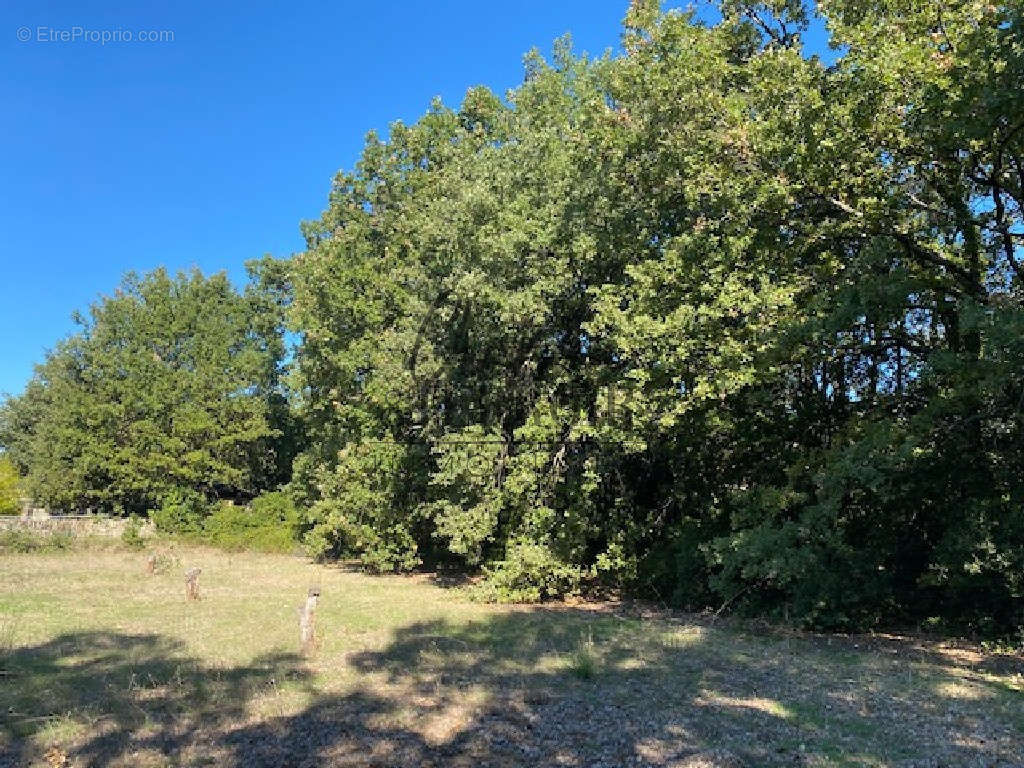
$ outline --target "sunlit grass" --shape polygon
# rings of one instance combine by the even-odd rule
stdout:
[[[145,574],[146,552],[85,550],[0,557],[0,711],[9,713],[0,732],[0,750],[16,749],[41,766],[48,748],[98,764],[154,766],[168,763],[149,742],[190,735],[173,749],[177,763],[233,765],[224,756],[237,729],[273,722],[305,723],[327,705],[339,724],[331,734],[362,733],[367,741],[416,738],[421,750],[445,750],[498,728],[497,722],[545,724],[550,717],[566,718],[565,755],[549,754],[550,761],[569,760],[574,750],[621,729],[628,754],[656,757],[687,750],[694,754],[743,755],[746,764],[787,765],[797,756],[806,765],[880,765],[925,754],[950,763],[970,751],[1012,764],[1019,756],[1024,707],[1021,658],[894,638],[830,638],[671,614],[642,618],[625,605],[495,606],[477,603],[425,576],[374,576],[287,556],[234,553],[161,545],[158,572]],[[298,609],[311,583],[322,588],[317,615],[318,651],[310,658],[299,657]],[[184,569],[202,567],[199,602],[185,601]],[[571,731],[594,713],[608,712],[611,722],[591,733]]]

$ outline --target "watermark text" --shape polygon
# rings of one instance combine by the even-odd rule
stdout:
[[[173,30],[113,28],[92,28],[76,25],[63,27],[41,26],[21,26],[16,31],[16,36],[19,41],[25,43],[33,42],[41,43],[97,44],[102,45],[132,43],[170,43],[175,41],[175,34]]]

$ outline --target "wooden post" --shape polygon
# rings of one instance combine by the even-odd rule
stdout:
[[[199,600],[198,583],[198,578],[201,572],[201,568],[190,568],[186,573],[186,600]]]
[[[155,574],[156,564],[157,560],[156,555],[151,555],[147,558],[146,563],[145,572],[150,575]]]
[[[311,655],[315,649],[316,644],[315,633],[315,613],[320,590],[320,586],[311,586],[308,592],[304,606],[299,609],[300,637],[300,645],[303,655]]]

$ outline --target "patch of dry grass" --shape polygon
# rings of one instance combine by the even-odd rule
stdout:
[[[100,551],[6,556],[0,562],[0,765],[218,765],[587,765],[737,766],[782,765],[1018,765],[1024,763],[1024,663],[1019,656],[993,656],[973,647],[935,644],[912,638],[815,636],[607,605],[514,608],[476,604],[427,577],[375,577],[286,557],[186,548],[162,553],[156,575],[145,574],[146,553]],[[313,582],[323,590],[318,611],[319,649],[313,658],[300,658],[297,609]],[[183,570],[200,566],[200,602],[185,602]]]

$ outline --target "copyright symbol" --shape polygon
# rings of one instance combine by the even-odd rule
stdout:
[[[22,42],[26,42],[30,40],[31,36],[31,30],[27,27],[22,26],[17,29],[17,39]]]

